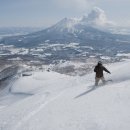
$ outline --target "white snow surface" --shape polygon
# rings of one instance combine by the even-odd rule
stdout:
[[[104,65],[111,71],[111,75],[104,73],[106,80],[113,79],[113,82],[109,82],[103,86],[101,82],[98,87],[94,88],[94,73],[90,74],[80,77],[78,76],[74,77],[61,74],[54,72],[45,72],[47,71],[39,72],[35,72],[30,76],[24,77],[20,77],[16,79],[11,81],[10,85],[4,89],[0,89],[0,130],[130,130],[130,111],[129,113],[130,106],[130,86],[129,88],[130,80],[130,70],[129,68],[130,64],[130,60],[129,60],[118,63],[114,63],[110,65]]]
[[[130,57],[130,53],[118,53],[117,56],[126,56]]]

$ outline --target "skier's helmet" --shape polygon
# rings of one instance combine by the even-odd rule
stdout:
[[[98,65],[102,65],[102,62],[100,61],[98,61]]]

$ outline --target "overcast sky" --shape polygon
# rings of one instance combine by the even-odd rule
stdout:
[[[126,26],[130,26],[130,0],[0,0],[0,27],[16,26],[20,26],[43,27],[47,27],[54,24],[63,18],[66,17],[70,18],[71,17],[80,17],[85,14],[88,14],[92,8],[96,7],[95,6],[100,8],[104,10],[105,11],[107,16],[110,21],[113,21],[119,25]]]

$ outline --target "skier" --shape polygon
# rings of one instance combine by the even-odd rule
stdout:
[[[103,66],[101,61],[100,60],[96,66],[95,65],[94,72],[96,73],[95,82],[95,86],[98,86],[99,81],[102,80],[103,84],[107,83],[106,82],[103,74],[103,71],[105,71],[110,74],[111,74],[110,71],[109,71]]]

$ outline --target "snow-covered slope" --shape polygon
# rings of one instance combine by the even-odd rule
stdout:
[[[14,81],[12,79],[12,84],[8,86],[9,92],[3,90],[2,89],[0,93],[4,93],[0,98],[0,130],[126,130],[130,129],[130,115],[129,111],[130,105],[130,86],[129,88],[130,80],[130,71],[129,67],[130,65],[130,61],[123,61],[125,62],[116,63],[109,65],[104,65],[111,71],[111,75],[105,73],[106,80],[113,79],[113,82],[109,82],[104,86],[100,85],[99,87],[94,88],[94,73],[81,77],[73,77],[60,74],[53,72],[33,72],[32,76],[26,77],[21,77]]]

